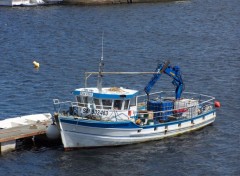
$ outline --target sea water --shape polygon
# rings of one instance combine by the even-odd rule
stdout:
[[[161,3],[126,4],[99,6],[51,6],[0,8],[0,119],[24,115],[48,112],[53,113],[54,111],[52,99],[57,98],[63,101],[74,99],[71,93],[75,88],[84,87],[84,71],[98,71],[98,63],[102,53],[102,35],[104,31],[103,45],[104,71],[154,71],[158,63],[169,59],[172,65],[178,65],[181,69],[185,86],[185,91],[195,92],[215,96],[222,106],[217,112],[217,118],[213,125],[194,132],[162,140],[127,146],[91,149],[85,149],[68,152],[64,152],[62,146],[52,147],[33,148],[9,153],[0,157],[0,175],[61,175],[105,175],[109,176],[114,175],[178,175],[182,176],[195,175],[240,175],[239,163],[240,159],[240,139],[239,132],[240,122],[239,118],[240,104],[239,96],[240,86],[239,82],[240,78],[240,0],[193,0],[188,1]],[[103,76],[103,86],[120,86],[138,89],[143,93],[143,89],[152,75],[126,76]],[[163,75],[152,91],[159,90],[174,90],[170,77]],[[96,86],[96,77],[90,77],[88,86]],[[32,61],[40,62],[39,70],[33,67]]]

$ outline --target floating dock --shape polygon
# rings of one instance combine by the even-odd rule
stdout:
[[[0,124],[7,127],[5,128],[0,129],[0,154],[2,154],[8,151],[11,151],[16,149],[16,140],[21,139],[38,136],[41,135],[46,134],[47,127],[52,123],[50,114],[39,114],[35,115],[32,115],[14,118],[4,120],[9,122],[7,123],[3,121],[2,120]],[[9,126],[10,123],[13,126]],[[21,124],[19,122],[22,120]]]

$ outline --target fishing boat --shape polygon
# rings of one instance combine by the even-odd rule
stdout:
[[[55,111],[53,121],[55,126],[59,128],[63,145],[65,150],[78,148],[82,148],[124,145],[162,139],[168,137],[177,135],[199,129],[213,123],[216,117],[216,107],[220,107],[220,102],[215,101],[214,97],[202,94],[187,92],[183,92],[184,86],[179,65],[172,67],[169,61],[160,63],[154,72],[103,72],[103,59],[101,58],[99,64],[99,72],[85,72],[85,87],[75,89],[73,92],[75,99],[74,101],[60,101],[58,98],[53,100]],[[144,90],[146,94],[140,95],[138,90],[121,87],[102,87],[102,80],[104,75],[113,74],[119,75],[124,74],[151,74],[153,75]],[[173,85],[176,87],[175,91],[160,91],[151,93],[151,89],[163,74],[171,77]],[[98,74],[97,87],[88,87],[87,84],[88,77]]]

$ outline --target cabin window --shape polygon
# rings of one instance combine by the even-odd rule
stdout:
[[[121,110],[122,104],[123,101],[121,100],[115,100],[114,103],[114,109],[119,110]]]
[[[100,100],[98,99],[94,99],[95,106],[96,105],[100,105]]]
[[[85,105],[83,98],[81,96],[77,96],[78,107],[79,106],[80,106],[84,107]]]
[[[81,100],[80,96],[75,97],[77,98],[77,102],[79,102],[80,104]]]
[[[85,96],[83,97],[82,98],[83,101],[81,102],[86,103],[88,103],[88,97]]]
[[[86,107],[88,103],[92,103],[92,97],[84,96],[77,96],[78,105],[84,107]]]
[[[104,109],[111,109],[112,107],[112,100],[102,100],[103,108]]]
[[[125,100],[124,108],[125,110],[128,109],[129,104],[129,100]]]
[[[130,102],[131,102],[130,105],[131,106],[136,106],[136,98],[132,98]]]
[[[99,99],[94,99],[94,103],[97,109],[101,109],[101,104]]]

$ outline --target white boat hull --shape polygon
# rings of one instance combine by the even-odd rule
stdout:
[[[86,125],[84,125],[84,121],[83,119],[79,125],[77,121],[77,123],[73,124],[62,122],[60,116],[60,120],[61,134],[62,140],[65,150],[77,148],[92,147],[113,146],[130,144],[137,143],[154,140],[158,140],[163,138],[177,135],[198,129],[208,125],[214,122],[216,115],[215,110],[205,113],[191,119],[183,120],[148,126],[149,127],[136,126],[132,128],[111,128],[97,127]]]

